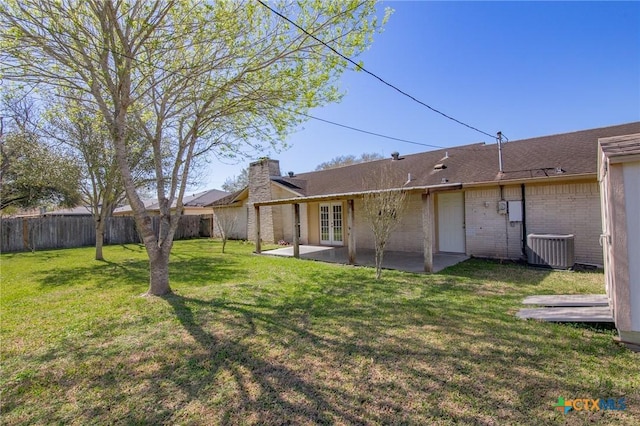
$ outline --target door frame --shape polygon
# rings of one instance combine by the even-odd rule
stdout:
[[[436,228],[437,236],[437,244],[439,252],[458,253],[466,253],[466,228],[465,205],[465,200],[464,191],[445,191],[437,193],[437,208],[436,206],[437,218]],[[462,244],[461,251],[443,251],[441,242],[443,238],[441,226],[441,216],[451,217],[450,211],[445,213],[441,211],[441,200],[443,196],[449,196],[454,195],[461,197],[461,204],[459,207],[462,220],[461,228],[455,232],[460,232]]]
[[[321,245],[342,246],[344,245],[344,239],[345,235],[344,228],[345,221],[343,203],[341,202],[324,202],[319,204],[318,215],[319,213],[319,239]],[[328,239],[323,239],[323,228],[326,224],[323,224],[323,207],[328,207],[327,212],[328,218],[327,216],[328,223],[326,223],[328,236]],[[339,206],[338,210],[334,209]]]

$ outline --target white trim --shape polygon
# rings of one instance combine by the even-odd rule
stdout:
[[[304,197],[304,195],[296,191],[295,191],[288,187],[276,181],[272,180],[270,182],[291,193],[295,195],[300,197]]]
[[[343,246],[345,238],[345,222],[344,211],[342,202],[327,202],[325,203],[320,203],[318,207],[319,221],[319,236],[321,245]],[[327,216],[326,220],[328,220],[326,232],[328,239],[323,239],[323,213],[322,211],[323,207],[327,207]],[[340,217],[336,220],[336,214],[335,207],[339,207],[339,213]],[[340,239],[336,239],[336,229],[340,230],[339,235]],[[337,226],[336,223],[339,219],[339,224]]]

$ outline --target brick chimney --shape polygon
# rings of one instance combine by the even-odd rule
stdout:
[[[281,174],[278,160],[274,160],[267,158],[263,158],[250,164],[248,175],[249,182],[248,186],[249,190],[248,199],[249,210],[248,214],[247,235],[249,240],[255,240],[255,211],[253,207],[253,203],[263,201],[268,201],[273,199],[273,195],[271,189],[271,177],[280,177]],[[281,211],[280,207],[265,206],[260,208],[261,224],[261,237],[264,242],[275,243],[278,238],[282,238],[281,222],[279,218]]]

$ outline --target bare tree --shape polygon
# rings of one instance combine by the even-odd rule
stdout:
[[[343,155],[335,157],[328,161],[320,164],[316,167],[316,171],[329,169],[361,163],[373,161],[385,158],[380,154],[373,152],[375,153],[364,153],[357,157],[353,155]]]
[[[96,237],[95,260],[104,260],[103,247],[107,221],[114,209],[126,199],[124,183],[118,169],[112,137],[99,112],[91,110],[92,103],[82,99],[81,95],[67,92],[57,103],[51,105],[48,112],[49,124],[44,130],[47,136],[57,140],[68,147],[71,155],[76,156],[81,167],[83,176],[81,189],[82,201],[90,210],[95,223]],[[129,155],[127,159],[136,188],[144,187],[152,184],[151,174],[153,168],[150,152],[144,150],[145,145],[140,134],[131,129],[127,143]]]
[[[238,219],[238,213],[235,208],[219,208],[214,210],[214,220],[217,227],[220,233],[222,241],[222,251],[224,254],[225,250],[226,244],[229,238],[235,231],[237,225]]]
[[[381,189],[368,192],[363,195],[363,214],[374,236],[375,254],[376,279],[380,279],[382,272],[382,264],[386,245],[390,237],[392,232],[400,221],[406,207],[406,192],[404,189],[395,187],[391,178],[392,173],[383,173],[367,181],[372,182],[376,182],[376,187]]]
[[[240,190],[244,188],[248,185],[248,168],[244,167],[241,171],[238,176],[230,177],[226,179],[221,188],[225,191],[230,192],[235,192]]]
[[[306,32],[295,30],[260,2],[248,1],[189,2],[174,0],[92,0],[76,1],[6,0],[0,3],[0,70],[3,79],[56,88],[69,88],[88,95],[103,118],[112,137],[119,172],[149,258],[150,278],[148,294],[161,295],[171,292],[169,281],[169,257],[179,219],[183,212],[183,199],[192,167],[200,155],[211,153],[221,157],[232,158],[266,146],[278,147],[288,132],[303,120],[301,114],[312,108],[341,99],[336,80],[346,66],[346,61],[330,52],[323,39],[347,56],[357,55],[371,43],[371,35],[380,25],[375,16],[375,0],[354,0],[335,2],[277,2],[276,8],[305,28]],[[128,133],[133,126],[141,131],[152,154],[160,220],[157,233],[137,190],[129,162]]]

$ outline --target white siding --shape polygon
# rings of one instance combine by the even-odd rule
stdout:
[[[624,190],[626,215],[627,241],[627,251],[629,275],[630,295],[631,329],[640,331],[640,162],[623,163]]]

